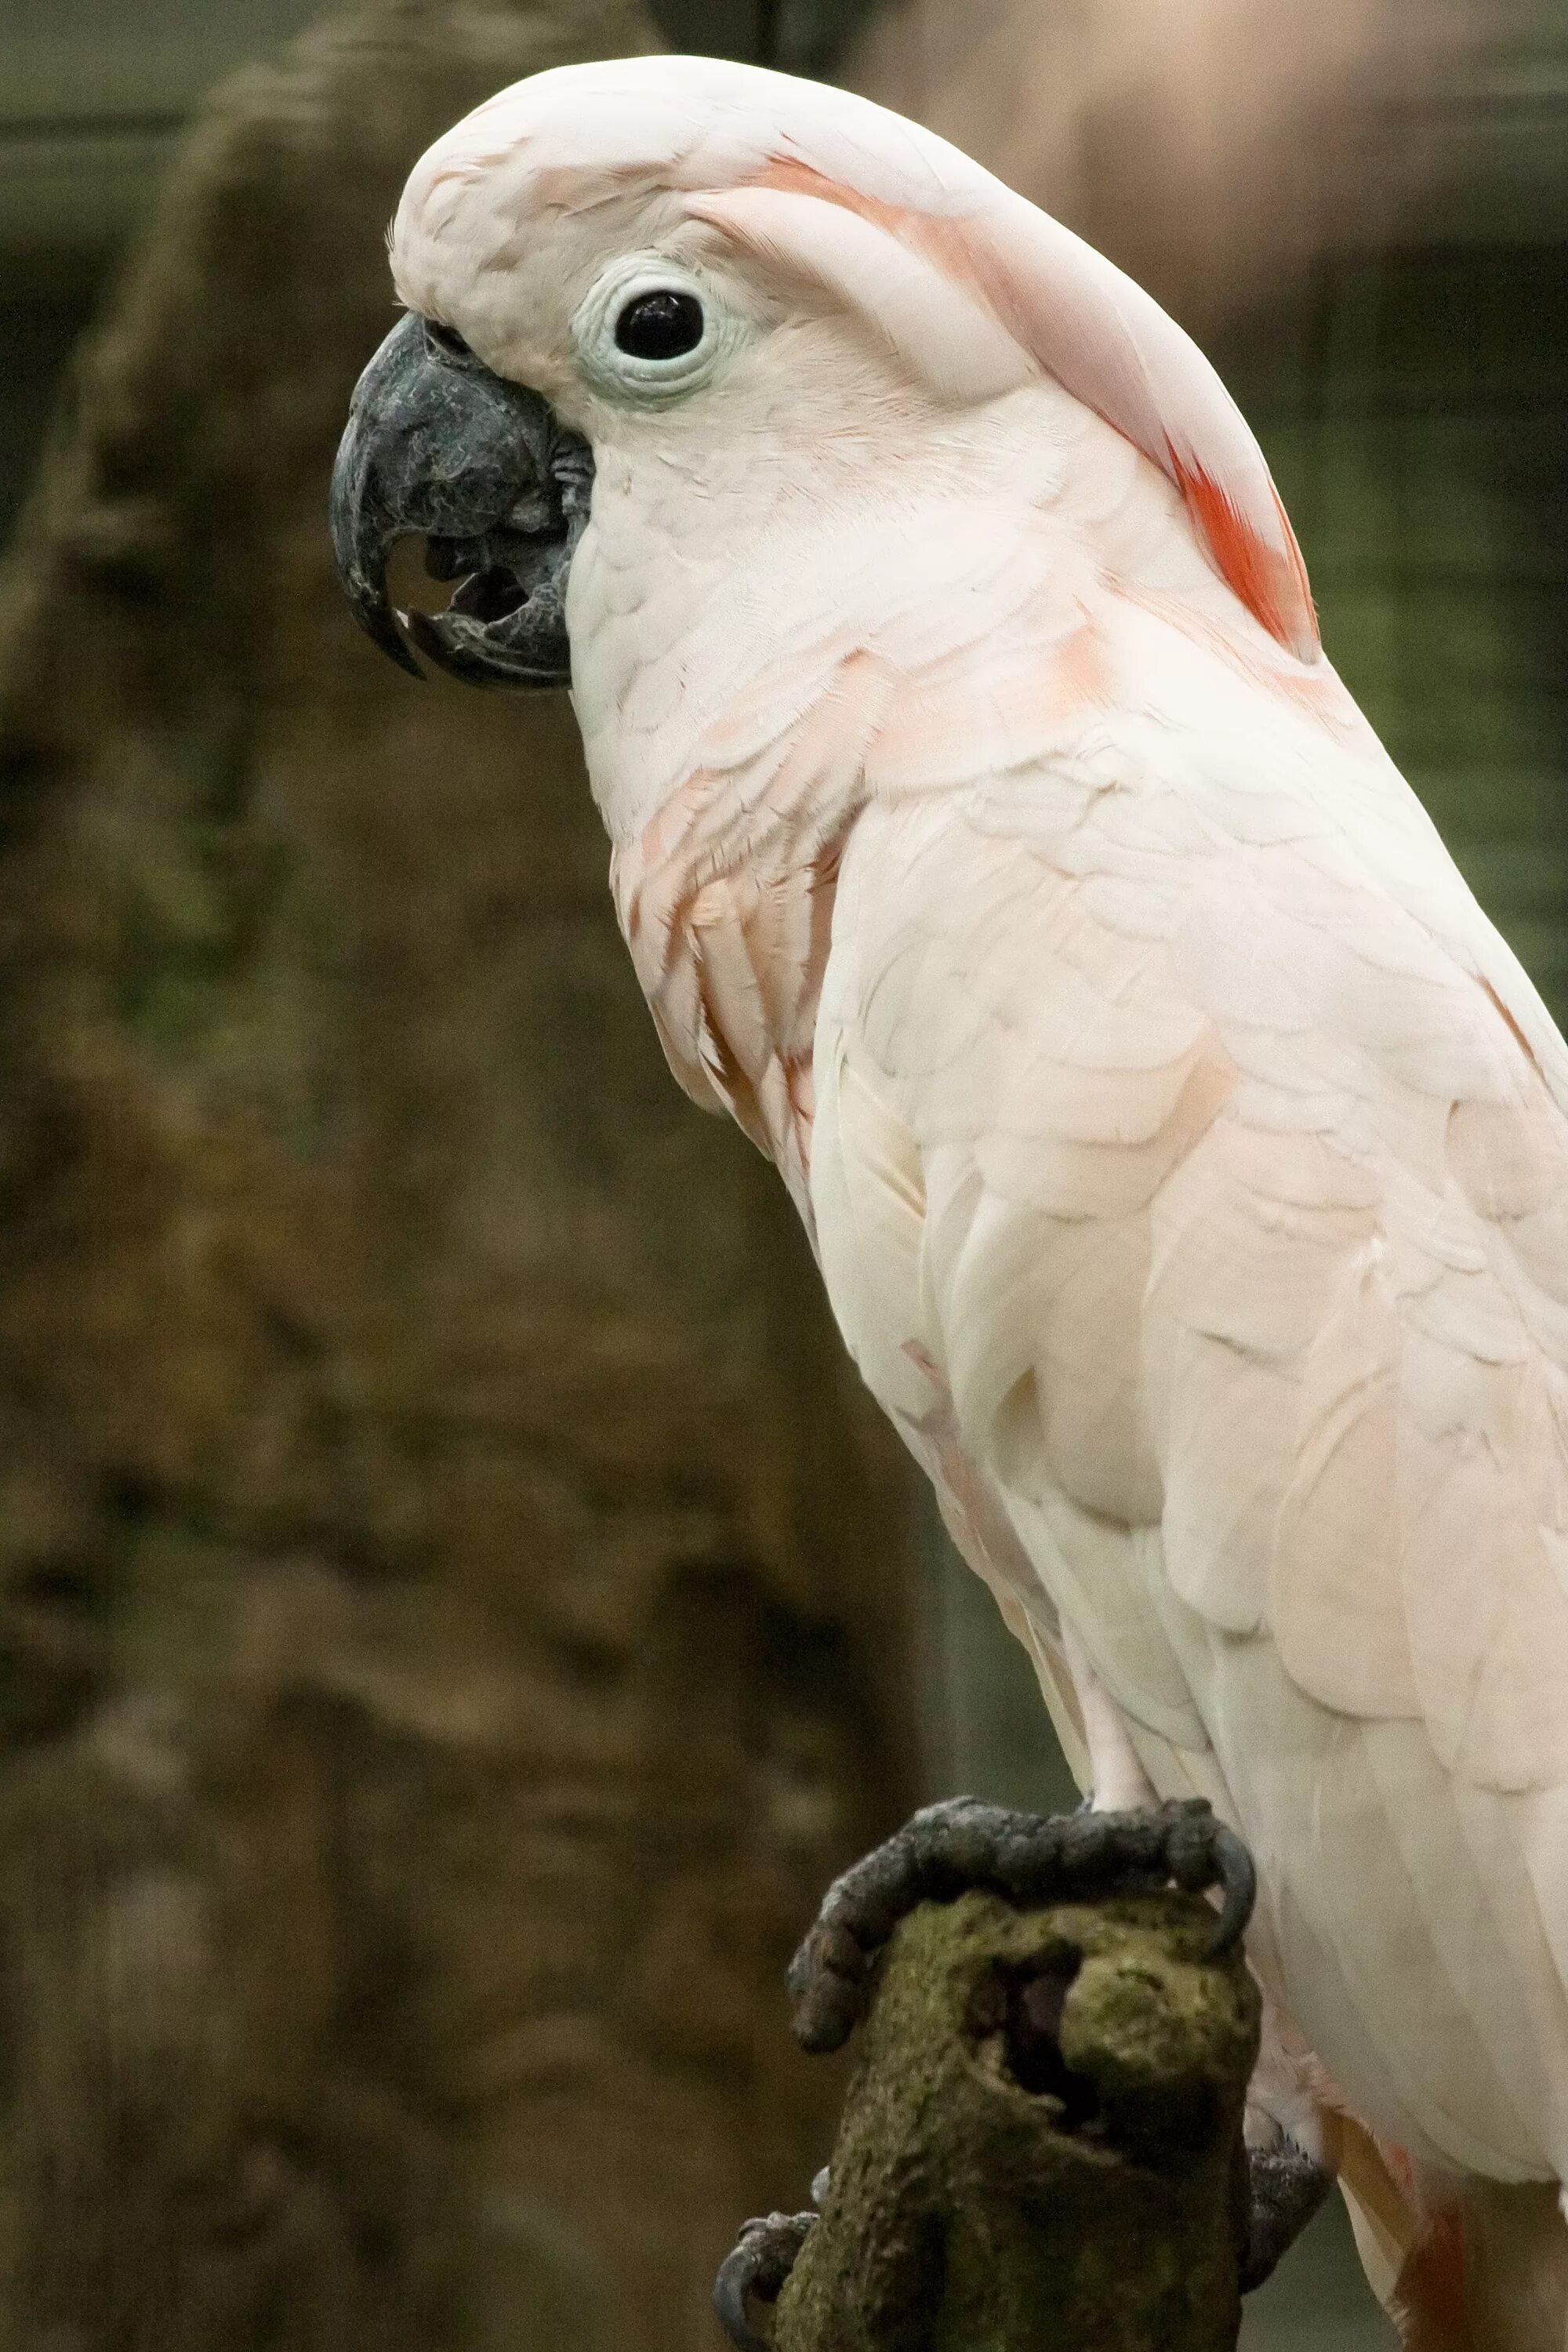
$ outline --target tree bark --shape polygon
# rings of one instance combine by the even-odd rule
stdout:
[[[468,2345],[687,2352],[709,2336],[708,2285],[738,2220],[821,2159],[836,2084],[790,2049],[776,1988],[821,1885],[908,1809],[913,1779],[910,1481],[847,1369],[776,1179],[737,1137],[684,1105],[664,1070],[608,912],[603,845],[563,698],[512,702],[400,679],[358,636],[330,577],[325,484],[353,379],[393,317],[381,232],[414,156],[482,95],[536,66],[650,46],[644,19],[618,0],[366,0],[214,100],[77,375],[10,564],[0,616],[0,2342],[72,2352]]]
[[[977,1891],[950,1906],[922,1905],[895,1930],[843,2116],[824,2206],[777,2300],[774,2352],[1032,2352],[1047,2340],[1055,2352],[1233,2352],[1240,2323],[1239,2267],[1247,2242],[1248,2191],[1240,2122],[1258,2043],[1258,1997],[1238,1950],[1211,1961],[1214,1914],[1197,1896],[1175,1895],[1024,1912]]]

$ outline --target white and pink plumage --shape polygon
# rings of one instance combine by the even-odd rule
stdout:
[[[1267,2107],[1338,2157],[1362,2197],[1364,2243],[1405,2266],[1408,2341],[1434,2352],[1558,2352],[1568,2331],[1568,1053],[1526,976],[1471,898],[1419,805],[1319,651],[1304,569],[1259,451],[1216,376],[1182,331],[1107,262],[935,136],[850,95],[713,61],[653,58],[548,72],[503,93],[437,142],[412,174],[393,238],[398,292],[508,380],[535,388],[594,449],[594,498],[567,593],[574,690],[627,940],[676,1075],[699,1101],[728,1108],[779,1166],[812,1234],[836,1316],[863,1375],[931,1475],[957,1541],[1034,1654],[1058,1728],[1102,1803],[1202,1793],[1251,1843],[1264,1888],[1249,1949],[1282,2020]],[[609,330],[620,301],[641,286],[670,286],[701,302],[704,341],[675,367],[626,362]],[[1457,2315],[1454,2259],[1463,2235],[1469,2320]]]

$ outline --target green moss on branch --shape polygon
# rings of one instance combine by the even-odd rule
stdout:
[[[951,1906],[922,1905],[895,1932],[842,2118],[825,2207],[778,2301],[773,2329],[777,2352],[1230,2352],[1239,2329],[1238,2266],[1247,2223],[1241,2109],[1258,2044],[1258,1997],[1239,1955],[1208,1958],[1215,1914],[1198,1898],[1177,1895],[1018,1913],[993,1895],[973,1892]]]

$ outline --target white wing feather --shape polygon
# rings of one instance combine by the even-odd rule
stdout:
[[[935,799],[889,796],[862,818],[845,861],[816,1044],[838,1110],[818,1131],[813,1181],[825,1272],[847,1337],[874,1388],[907,1420],[940,1389],[964,1454],[999,1502],[1036,1580],[1025,1609],[1074,1627],[1162,1789],[1210,1786],[1255,1844],[1285,2003],[1379,2128],[1428,2159],[1514,2178],[1568,2170],[1568,1138],[1563,1050],[1548,1018],[1371,735],[1300,714],[1246,679],[1143,644],[1121,651],[1152,688],[1141,713],[1103,718],[1074,756],[1005,772]]]

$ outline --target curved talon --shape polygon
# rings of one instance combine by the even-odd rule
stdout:
[[[770,2304],[776,2300],[817,2217],[814,2211],[792,2216],[777,2213],[746,2221],[737,2243],[719,2269],[711,2295],[715,2314],[739,2352],[771,2352],[770,2341],[752,2326],[747,2305],[752,2297]]]
[[[746,2310],[751,2282],[748,2252],[743,2242],[732,2251],[719,2269],[713,2290],[713,2307],[721,2324],[739,2352],[772,2352],[766,2338],[751,2326]]]
[[[1236,1832],[1215,1816],[1207,1800],[1193,1799],[1163,1808],[1170,1822],[1165,1840],[1165,1861],[1171,1878],[1186,1891],[1200,1892],[1217,1885],[1222,1895],[1220,1916],[1209,1946],[1211,1956],[1220,1958],[1237,1944],[1249,1921],[1256,1902],[1257,1876],[1251,1854]]]
[[[1256,1903],[1258,1884],[1256,1867],[1249,1851],[1240,1838],[1225,1822],[1215,1822],[1215,1847],[1218,1883],[1223,1893],[1219,1919],[1210,1941],[1209,1950],[1212,1957],[1221,1957],[1237,1946],[1251,1918]]]

